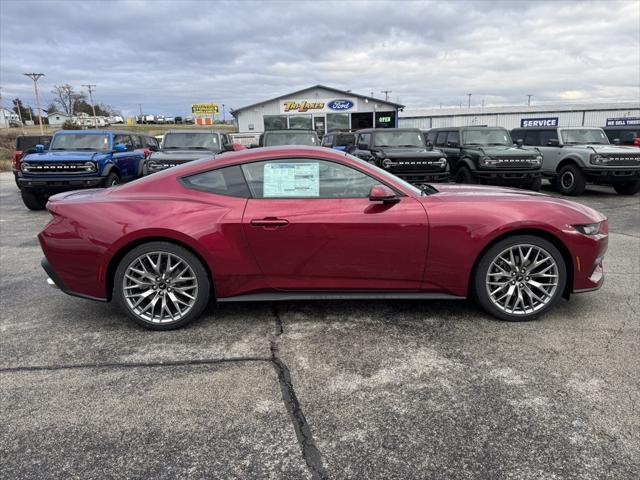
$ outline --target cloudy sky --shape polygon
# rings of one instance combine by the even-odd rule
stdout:
[[[467,101],[466,93],[471,92],[473,105],[523,105],[527,94],[533,94],[533,104],[561,102],[631,101],[640,99],[640,0],[591,2],[525,1],[352,2],[297,2],[137,1],[127,2],[78,0],[56,1],[0,0],[0,84],[4,106],[16,95],[33,104],[33,83],[21,74],[32,71],[46,73],[40,84],[44,104],[50,103],[52,85],[68,83],[81,90],[81,84],[97,84],[96,102],[109,104],[126,115],[136,114],[140,103],[145,113],[186,114],[192,102],[213,101],[233,109],[317,83],[382,97],[381,90],[391,90],[390,99],[411,107],[456,106]]]

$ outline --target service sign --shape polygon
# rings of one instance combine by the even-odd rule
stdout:
[[[640,117],[626,117],[622,118],[606,118],[606,126],[636,126],[640,125]]]
[[[547,117],[543,118],[531,118],[521,119],[521,128],[534,127],[557,127],[559,122],[559,117]]]
[[[196,104],[192,104],[192,114],[197,115],[214,115],[219,113],[219,109],[218,104],[212,103],[198,103]]]
[[[309,113],[324,113],[347,112],[355,108],[355,101],[348,99],[340,99],[330,98],[328,99],[316,99],[312,100],[306,99],[289,99],[281,101],[280,106],[280,112],[288,114]]]

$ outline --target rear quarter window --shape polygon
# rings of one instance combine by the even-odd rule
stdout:
[[[205,192],[234,197],[249,198],[250,193],[242,172],[238,165],[231,166],[203,172],[183,177],[180,181],[184,187]]]

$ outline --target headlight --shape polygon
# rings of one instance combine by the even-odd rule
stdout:
[[[596,154],[591,156],[590,163],[596,165],[603,165],[608,163],[610,159],[606,157]]]
[[[483,166],[494,166],[498,164],[500,160],[485,156],[480,158],[480,165]]]
[[[599,233],[600,232],[601,222],[598,222],[598,223],[578,225],[572,225],[574,229],[585,235],[595,235]]]
[[[432,164],[441,168],[443,168],[447,165],[447,161],[444,157],[432,162]]]
[[[393,163],[391,159],[385,158],[382,162],[382,164],[383,168],[388,169],[392,167],[393,165]]]
[[[85,170],[89,172],[94,172],[96,169],[96,164],[93,162],[88,161],[84,163]]]
[[[540,156],[538,156],[531,160],[532,165],[541,165],[543,160],[543,157],[539,155]]]
[[[27,171],[30,166],[29,163],[25,162],[22,162],[21,166],[21,170],[24,172],[28,172]]]

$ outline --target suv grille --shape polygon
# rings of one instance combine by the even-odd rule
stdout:
[[[31,163],[27,162],[22,164],[22,171],[26,173],[41,174],[61,173],[70,174],[76,174],[91,173],[96,170],[94,163],[89,164],[85,162],[45,162]]]
[[[601,155],[604,157],[610,160],[604,165],[619,166],[635,166],[640,165],[640,156],[636,153],[627,153],[623,154],[607,154]]]
[[[436,158],[429,159],[419,158],[409,158],[395,159],[391,158],[393,164],[390,170],[402,170],[411,171],[420,170],[418,171],[427,170],[442,170],[441,164],[433,162],[438,162],[440,157]]]
[[[531,162],[532,159],[529,157],[498,157],[499,162],[496,165],[496,167],[500,168],[532,168],[533,166]]]

